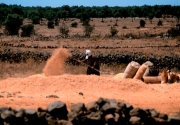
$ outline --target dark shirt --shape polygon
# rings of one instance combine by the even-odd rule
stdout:
[[[96,75],[100,75],[100,70],[99,72],[100,68],[99,62],[98,58],[91,56],[89,56],[87,62],[88,66],[89,65],[87,69],[87,75],[95,74]]]

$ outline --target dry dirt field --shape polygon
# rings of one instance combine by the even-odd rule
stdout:
[[[61,75],[51,76],[47,76],[43,75],[43,69],[47,62],[42,62],[41,64],[37,64],[30,60],[25,65],[24,63],[18,64],[9,64],[2,62],[0,64],[1,69],[0,74],[0,98],[0,107],[9,106],[7,107],[18,108],[20,107],[37,109],[39,107],[45,108],[50,103],[56,100],[65,101],[68,107],[72,104],[80,102],[87,103],[91,101],[94,101],[102,97],[130,103],[134,107],[149,108],[153,108],[162,113],[165,113],[169,115],[174,115],[180,111],[180,83],[168,84],[146,84],[140,80],[128,79],[124,79],[115,77],[118,73],[122,73],[126,66],[108,67],[104,66],[100,67],[102,71],[108,71],[110,74],[101,74],[101,76],[95,76],[93,75],[89,76],[85,75],[86,67],[82,66],[78,67],[74,66],[66,66],[64,71]],[[63,45],[73,47],[70,49],[76,49],[84,53],[85,49],[77,48],[83,46],[89,47],[102,46],[108,46],[112,47],[121,46],[130,46],[133,48],[113,49],[92,49],[92,53],[105,52],[116,52],[125,50],[130,51],[138,51],[147,53],[168,54],[179,54],[180,48],[174,46],[180,41],[176,38],[170,38],[166,40],[156,37],[136,39],[126,38],[122,36],[128,33],[137,34],[143,34],[146,32],[153,34],[165,33],[168,29],[176,24],[175,19],[162,19],[163,23],[163,26],[157,28],[157,23],[158,19],[153,19],[152,25],[147,19],[145,28],[136,29],[139,25],[139,19],[135,19],[132,23],[132,18],[124,19],[119,19],[117,29],[119,30],[118,34],[121,38],[102,38],[109,33],[109,28],[116,22],[112,17],[112,23],[108,17],[103,24],[100,19],[95,19],[89,23],[95,25],[95,29],[91,37],[92,38],[73,38],[61,39],[50,41],[34,41],[29,38],[5,37],[1,37],[1,42],[18,43],[20,39],[26,40],[22,43],[29,45],[35,45],[37,44],[41,46],[56,45],[61,48]],[[41,34],[45,36],[54,36],[58,35],[58,26],[53,29],[49,29],[45,26],[35,25],[35,30],[37,34]],[[33,51],[52,52],[56,49],[25,48],[9,47],[14,51]],[[77,34],[83,35],[83,29],[78,20],[74,20],[78,22],[78,27],[74,28],[70,27],[70,35]],[[155,47],[135,49],[134,46],[152,45],[163,45],[165,44],[173,46],[169,48],[160,48]],[[50,95],[55,95],[60,98],[45,98]],[[73,22],[69,20],[65,22],[69,25]],[[1,46],[0,49],[3,50],[7,47]],[[123,25],[127,27],[127,29],[122,29]]]

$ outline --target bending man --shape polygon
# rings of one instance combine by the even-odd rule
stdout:
[[[99,75],[100,77],[100,70],[99,72],[100,68],[100,67],[98,59],[96,57],[92,56],[92,52],[90,50],[86,50],[86,56],[87,64],[89,65],[87,69],[87,75],[96,74],[94,75]]]

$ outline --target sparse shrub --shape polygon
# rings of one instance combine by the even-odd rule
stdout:
[[[54,21],[48,21],[48,28],[54,28]]]
[[[35,15],[35,16],[32,17],[33,24],[40,24],[40,17],[39,17]]]
[[[78,24],[77,22],[73,22],[71,25],[71,27],[75,27],[76,28]]]
[[[84,32],[86,37],[90,37],[90,36],[94,29],[94,26],[89,25],[85,25],[84,28]]]
[[[60,26],[60,30],[59,28],[60,33],[63,38],[67,38],[69,35],[69,29],[65,23],[64,23]]]
[[[55,21],[55,25],[58,26],[59,26],[59,19],[56,18]]]
[[[140,22],[140,27],[145,27],[146,22],[145,21],[141,19]]]
[[[140,29],[140,26],[137,26],[139,27],[135,27],[138,29]]]
[[[110,30],[111,36],[115,36],[118,32],[118,31],[115,27],[111,27]]]
[[[178,42],[180,42],[180,36],[178,36],[177,39]]]
[[[118,26],[117,21],[114,25],[114,26]]]
[[[178,36],[180,36],[180,29],[178,29],[171,27],[173,28],[170,28],[167,32],[167,33],[172,35],[173,37]]]
[[[122,29],[129,29],[125,26],[123,26]]]
[[[22,31],[21,36],[22,37],[30,37],[30,36],[34,31],[34,25],[32,24],[26,24],[28,25],[23,25],[21,28]]]
[[[160,19],[157,23],[157,26],[163,26],[163,24],[161,20]]]

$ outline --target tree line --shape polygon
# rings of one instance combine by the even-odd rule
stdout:
[[[101,18],[103,23],[103,19],[108,17],[112,17],[116,18],[117,21],[118,19],[119,18],[123,18],[132,17],[132,22],[135,17],[143,17],[147,18],[151,21],[154,17],[159,18],[160,18],[164,15],[174,17],[178,20],[176,21],[179,22],[180,16],[180,6],[162,5],[156,5],[152,6],[148,5],[138,6],[130,6],[122,7],[118,6],[110,7],[106,5],[107,6],[94,6],[90,7],[86,6],[74,6],[64,5],[60,7],[52,7],[48,6],[44,7],[38,6],[25,7],[20,5],[7,5],[1,2],[0,7],[0,25],[4,25],[8,32],[8,34],[13,35],[17,34],[17,33],[19,29],[18,29],[22,24],[22,20],[26,18],[31,19],[33,24],[39,24],[42,18],[46,18],[49,22],[48,23],[51,27],[53,23],[54,22],[58,24],[59,19],[65,20],[69,18],[76,18],[80,19],[83,23],[84,25],[88,26],[88,25],[90,18]],[[23,30],[34,29],[32,25],[28,26],[26,26],[21,29],[25,29]]]
[[[0,23],[2,24],[5,20],[9,13],[10,14],[17,14],[21,16],[22,18],[26,18],[33,19],[34,23],[38,23],[38,20],[42,19],[40,18],[45,18],[49,20],[63,19],[70,18],[88,18],[84,16],[89,16],[89,18],[103,18],[101,19],[108,17],[120,18],[133,17],[145,17],[151,19],[154,17],[159,18],[163,16],[161,15],[171,15],[177,18],[178,22],[180,18],[180,6],[162,5],[156,5],[152,6],[148,5],[138,6],[132,6],[122,7],[118,6],[110,7],[106,5],[107,6],[94,6],[90,7],[86,6],[74,6],[64,5],[60,7],[53,7],[55,8],[48,6],[44,7],[38,6],[26,7],[19,5],[8,5],[1,3],[0,6]]]

